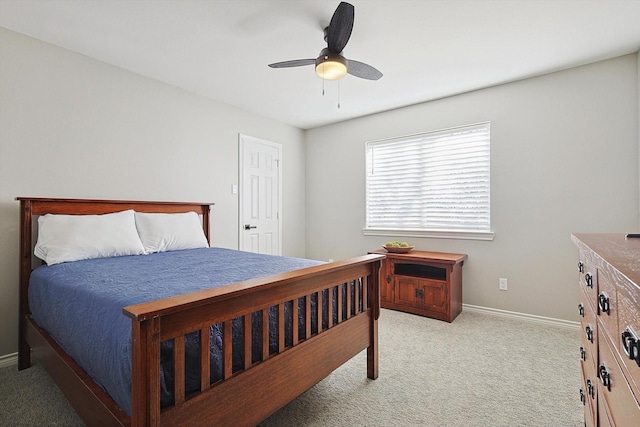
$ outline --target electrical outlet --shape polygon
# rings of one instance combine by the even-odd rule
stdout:
[[[504,291],[508,290],[508,282],[506,278],[500,278],[499,281],[499,289]]]

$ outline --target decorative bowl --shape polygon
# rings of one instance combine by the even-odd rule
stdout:
[[[393,253],[407,253],[414,249],[414,246],[399,247],[395,247],[387,246],[383,245],[382,247],[388,252]]]

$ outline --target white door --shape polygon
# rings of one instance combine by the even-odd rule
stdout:
[[[266,254],[281,255],[281,223],[280,219],[281,203],[280,199],[281,187],[281,145],[271,142],[240,134],[239,139],[239,221],[239,246],[240,250]]]

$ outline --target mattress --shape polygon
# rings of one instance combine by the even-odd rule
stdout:
[[[320,264],[320,261],[257,254],[221,248],[205,248],[151,254],[87,260],[38,267],[31,274],[29,290],[29,302],[33,320],[50,334],[56,341],[115,401],[126,413],[131,414],[131,320],[122,313],[123,307],[293,270]],[[161,393],[163,406],[173,401],[172,342],[168,341],[161,345]],[[199,380],[198,351],[198,334],[186,335],[187,379],[187,392],[197,389]],[[212,325],[210,339],[212,365],[211,380],[215,381],[220,375],[221,325]],[[242,333],[240,319],[234,322],[234,371],[242,366],[241,342]],[[258,335],[254,326],[254,350],[260,348]],[[270,336],[270,348],[276,347],[276,336]],[[270,311],[270,316],[274,321],[277,313],[274,306]],[[254,324],[261,320],[258,312],[253,317]],[[255,351],[252,357],[255,362],[260,355]],[[286,335],[290,334],[291,325],[289,320]],[[312,310],[315,311],[316,301],[312,300]],[[290,303],[285,305],[285,311],[290,310]],[[191,357],[195,363],[188,364]],[[302,309],[299,316],[305,316]]]

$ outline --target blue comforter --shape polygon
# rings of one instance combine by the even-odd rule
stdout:
[[[321,262],[296,258],[271,256],[218,248],[207,248],[142,255],[86,260],[39,267],[32,272],[29,290],[29,301],[32,317],[38,325],[45,329],[72,358],[130,415],[131,409],[131,320],[121,313],[123,307],[236,282],[316,265]],[[162,370],[162,404],[171,403],[173,385],[172,366]],[[171,354],[171,342],[166,342],[162,348],[162,359]],[[187,337],[187,353],[190,344],[197,343],[197,333]],[[212,328],[211,340],[212,350],[220,338]],[[187,371],[187,377],[197,377],[198,373]],[[241,365],[241,360],[234,348],[234,357]],[[212,370],[212,381],[219,374]],[[241,333],[234,325],[234,335]]]

